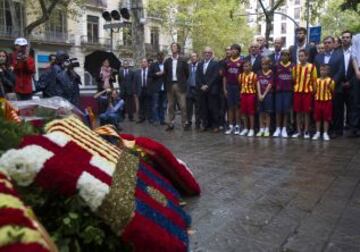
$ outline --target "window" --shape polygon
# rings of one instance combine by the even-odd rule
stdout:
[[[301,8],[299,7],[298,7],[294,9],[294,18],[296,19],[300,19]]]
[[[66,15],[59,10],[55,10],[51,15],[50,19],[49,20],[46,24],[45,26],[47,38],[48,40],[52,41],[56,40],[57,41],[64,41],[67,39],[66,36],[67,27],[66,20]]]
[[[301,1],[299,0],[295,0],[295,5],[300,5]]]
[[[0,34],[17,36],[20,34],[13,34],[14,28],[14,24],[12,23],[12,19],[8,0],[0,0]],[[17,23],[16,24],[20,30],[24,27],[24,8],[22,3],[18,2],[14,2],[16,17],[15,19]]]
[[[286,34],[286,23],[281,23],[281,32],[282,34]]]
[[[87,18],[87,42],[93,44],[99,43],[99,17],[95,16],[88,15]]]
[[[287,48],[286,41],[287,43],[286,37],[284,36],[281,37],[283,43],[283,47],[286,48]]]
[[[153,48],[157,50],[158,50],[159,46],[159,33],[160,35],[159,28],[157,27],[152,27],[150,33],[150,42]]]

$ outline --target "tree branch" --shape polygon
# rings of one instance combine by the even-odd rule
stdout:
[[[268,14],[268,12],[265,7],[262,1],[263,0],[258,0],[265,15],[266,19],[269,19],[270,18]]]
[[[41,17],[33,22],[26,26],[24,31],[25,35],[26,36],[30,34],[36,27],[44,23],[49,20],[50,16],[52,12],[56,6],[61,0],[52,0],[49,6],[50,7],[46,7],[46,1],[44,0],[39,0],[40,8],[41,6],[42,15]]]
[[[275,11],[284,1],[285,0],[278,0],[275,4],[271,9],[270,11],[271,13]]]

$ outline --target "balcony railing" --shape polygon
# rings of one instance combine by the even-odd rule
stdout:
[[[10,26],[0,25],[0,37],[3,38],[7,38],[12,39],[18,37],[20,35],[20,31],[15,31],[13,26]]]
[[[109,38],[102,38],[85,36],[81,36],[81,44],[88,47],[93,47],[103,49],[110,49],[111,45],[111,42]]]
[[[66,32],[46,31],[42,32],[35,32],[29,36],[32,41],[39,41],[53,43],[69,44],[73,44],[74,42],[74,38]]]
[[[107,4],[105,0],[88,0],[86,4],[89,5],[91,5],[97,7],[107,8]]]

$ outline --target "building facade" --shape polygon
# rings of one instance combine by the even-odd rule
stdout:
[[[77,71],[82,78],[83,82],[82,89],[85,90],[89,89],[93,90],[96,85],[93,76],[87,72],[83,68],[86,56],[97,50],[111,51],[121,60],[128,59],[132,65],[136,65],[132,60],[133,45],[131,24],[118,29],[113,29],[112,44],[111,42],[111,31],[103,28],[106,22],[102,15],[104,11],[119,10],[122,6],[131,9],[130,1],[126,0],[89,0],[82,6],[74,5],[68,7],[74,9],[77,14],[71,17],[59,9],[55,9],[51,15],[50,20],[36,28],[27,38],[30,42],[31,46],[34,50],[34,57],[36,64],[37,72],[35,77],[37,78],[48,65],[48,55],[56,53],[57,50],[63,50],[67,52],[71,58],[77,58],[81,66]],[[15,26],[12,22],[11,12],[8,0],[0,0],[0,49],[4,49],[9,52],[12,50],[14,40],[21,35],[23,28],[37,18],[30,10],[26,0],[13,0],[15,5],[18,24]],[[172,41],[172,39],[161,25],[161,20],[155,17],[148,16],[145,9],[144,14],[145,42],[146,57],[150,58],[154,58],[159,51],[168,51],[169,45]],[[14,27],[20,27],[20,30],[15,30]],[[145,1],[144,6],[148,3]]]
[[[275,37],[276,38],[281,37],[284,42],[284,47],[287,48],[294,44],[295,35],[294,33],[296,26],[294,22],[286,16],[279,14],[275,14],[274,17],[272,27],[273,28],[270,35],[270,47]],[[304,19],[304,15],[306,7],[306,0],[285,0],[283,4],[275,12],[283,13],[289,16],[300,26],[306,26],[306,23]],[[248,21],[249,25],[255,29],[258,36],[262,35],[263,36],[265,35],[266,27],[266,23],[264,18],[259,15],[248,15]],[[249,14],[262,14],[263,12],[259,3],[259,1],[250,1],[245,11]],[[266,7],[270,6],[270,3],[275,0],[267,0],[263,1]]]

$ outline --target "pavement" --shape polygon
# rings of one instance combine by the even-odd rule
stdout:
[[[193,233],[190,237],[190,251],[196,252],[215,251],[302,251],[306,252],[319,251],[360,251],[360,139],[338,138],[328,142],[297,139],[251,138],[236,136],[226,136],[222,133],[200,132],[193,130],[185,132],[178,127],[172,132],[165,132],[164,127],[147,123],[137,124],[125,121],[122,125],[123,132],[150,137],[164,144],[190,166],[202,189],[201,197],[186,198],[186,209],[193,219],[192,228]]]

